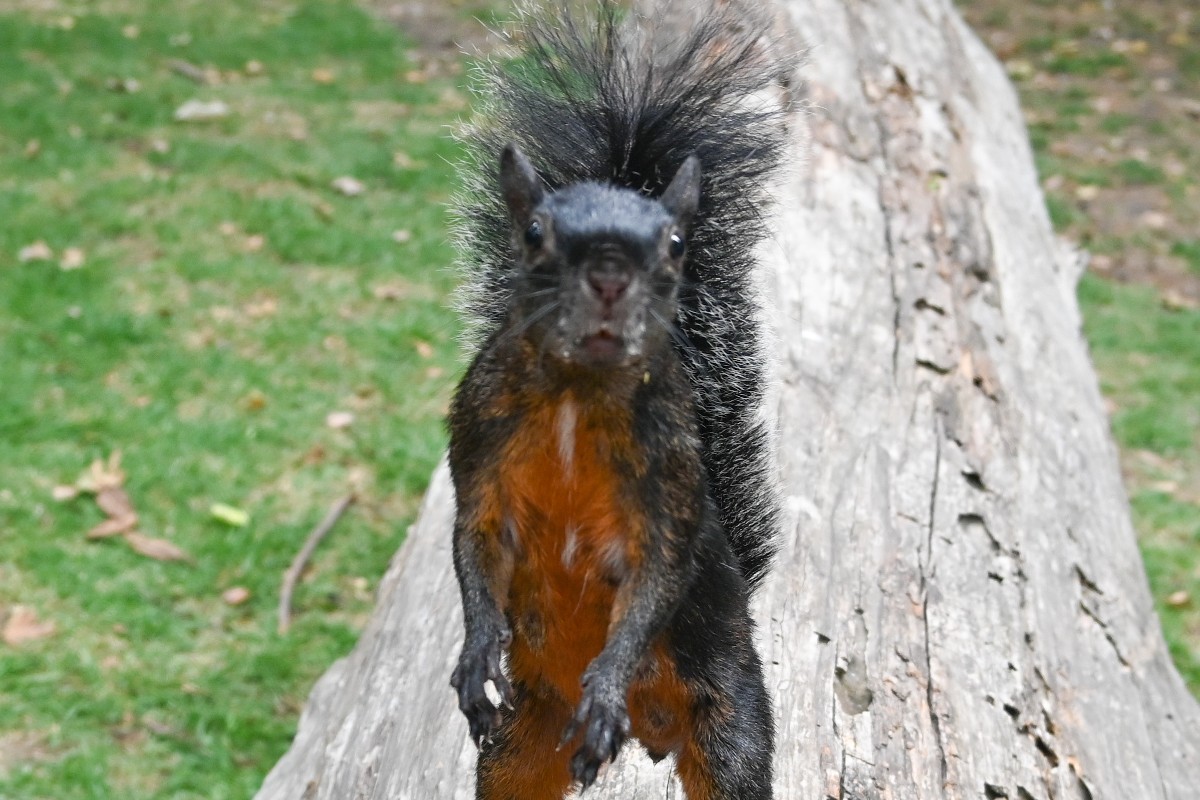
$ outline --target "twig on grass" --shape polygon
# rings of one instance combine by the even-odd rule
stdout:
[[[329,511],[319,524],[311,531],[300,550],[285,573],[281,589],[278,610],[278,631],[281,635],[287,632],[291,621],[291,603],[296,584],[316,548],[324,537],[329,533],[355,499],[355,495],[351,493],[342,497],[332,505]]]

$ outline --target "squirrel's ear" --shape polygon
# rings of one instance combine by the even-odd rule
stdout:
[[[540,179],[530,162],[515,144],[509,143],[502,152],[500,162],[500,183],[503,196],[511,217],[518,226],[523,226],[528,222],[534,208],[542,199],[544,193]]]
[[[677,218],[681,224],[687,225],[697,210],[700,197],[700,161],[696,155],[691,155],[684,161],[660,199],[663,206]]]

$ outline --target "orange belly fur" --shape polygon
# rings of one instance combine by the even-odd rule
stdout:
[[[529,416],[521,431],[514,436],[504,457],[497,492],[503,523],[510,528],[515,552],[507,608],[514,625],[509,664],[514,676],[535,691],[549,691],[573,707],[581,698],[580,676],[606,643],[621,582],[637,567],[645,537],[644,522],[623,499],[617,456],[626,453],[631,442],[626,421],[608,416],[596,419],[581,411],[564,424],[565,399]],[[660,642],[630,692],[630,709],[636,736],[663,751],[672,750],[690,716],[688,692],[676,675],[666,650]]]

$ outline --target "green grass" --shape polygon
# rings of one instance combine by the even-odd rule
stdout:
[[[1127,114],[1114,113],[1105,115],[1099,123],[1099,127],[1102,132],[1111,135],[1117,135],[1124,132],[1137,123],[1137,118],[1131,115]]]
[[[1046,64],[1048,70],[1053,73],[1073,75],[1095,78],[1113,70],[1129,68],[1129,61],[1125,55],[1107,50],[1094,50],[1075,53],[1060,53],[1053,56]]]
[[[1176,486],[1178,475],[1196,474],[1200,453],[1200,339],[1200,311],[1166,311],[1153,291],[1143,287],[1123,286],[1087,275],[1080,285],[1079,295],[1085,318],[1085,330],[1105,393],[1116,405],[1112,429],[1125,454],[1149,452],[1153,467],[1140,470],[1132,489],[1134,522],[1142,533],[1141,546],[1160,615],[1175,661],[1194,691],[1200,691],[1200,633],[1191,608],[1171,606],[1166,599],[1175,592],[1188,592],[1195,603],[1200,597],[1200,573],[1195,558],[1200,545],[1200,497],[1186,497],[1187,487]]]
[[[409,84],[403,77],[414,68],[398,35],[345,1],[313,0],[297,3],[124,2],[72,18],[13,13],[0,17],[0,444],[0,610],[23,603],[57,627],[53,636],[17,647],[0,646],[0,741],[20,731],[37,753],[0,776],[0,798],[248,798],[291,739],[299,710],[316,676],[351,647],[445,440],[441,420],[456,365],[455,324],[443,300],[452,283],[443,209],[451,183],[442,165],[457,154],[444,129],[459,105],[448,84]],[[119,540],[87,541],[84,533],[103,518],[89,497],[57,504],[50,490],[75,479],[89,462],[119,449],[143,533],[169,539],[192,554],[192,563],[160,563],[135,554]],[[361,499],[321,547],[295,597],[296,624],[286,637],[273,630],[281,572],[330,503],[353,486]],[[174,123],[174,109],[196,97],[226,101],[233,113],[213,123]],[[218,70],[221,84],[202,88],[171,71],[171,58]],[[208,515],[215,501],[249,510],[249,526],[230,529]],[[40,239],[55,252],[50,261],[18,262],[17,252]],[[366,184],[362,196],[344,197],[330,183],[347,174]],[[357,415],[346,431],[327,428],[324,416],[337,409]],[[249,603],[228,607],[220,594],[234,585],[250,589]],[[82,269],[60,270],[62,253],[73,246],[86,254]],[[136,79],[136,93],[113,91],[111,81]],[[413,235],[402,244],[390,235],[402,227]],[[317,69],[332,72],[332,83],[313,80]]]
[[[1184,259],[1193,271],[1200,273],[1200,240],[1191,240],[1189,241],[1178,241],[1173,244],[1171,250],[1172,254]]]
[[[1165,175],[1159,167],[1141,160],[1132,158],[1120,160],[1115,166],[1115,172],[1119,179],[1126,185],[1134,186],[1159,184],[1165,182]]]

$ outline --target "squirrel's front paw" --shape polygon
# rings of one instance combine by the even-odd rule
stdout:
[[[570,767],[573,776],[585,790],[594,782],[601,764],[615,759],[624,741],[630,735],[631,723],[626,709],[625,692],[612,681],[586,674],[583,681],[583,695],[574,715],[564,732],[560,744],[560,748],[572,741],[583,730],[583,741],[572,757]]]
[[[468,721],[470,735],[477,747],[490,737],[501,721],[500,710],[487,695],[485,685],[488,680],[492,681],[500,697],[502,705],[512,708],[513,690],[500,665],[501,651],[511,643],[511,633],[506,626],[499,626],[486,634],[469,638],[465,643],[458,665],[452,674],[450,682],[458,694],[460,709]]]

